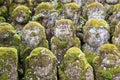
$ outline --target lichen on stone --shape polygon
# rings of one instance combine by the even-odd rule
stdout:
[[[26,63],[25,78],[28,79],[35,79],[33,78],[40,80],[38,79],[49,80],[56,80],[58,79],[54,76],[57,76],[56,72],[57,68],[56,70],[56,64],[55,66],[56,62],[56,58],[52,52],[48,49],[43,47],[38,47],[37,49],[36,47],[26,59],[25,61]]]
[[[18,74],[17,70],[18,66],[18,57],[17,50],[15,48],[5,47],[0,47],[0,74],[1,72],[0,79],[3,80],[18,80]]]

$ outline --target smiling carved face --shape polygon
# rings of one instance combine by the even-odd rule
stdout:
[[[42,37],[40,35],[40,31],[39,27],[35,27],[31,29],[25,29],[23,33],[23,37],[25,41],[26,44],[31,47],[37,47],[42,39]]]
[[[62,22],[60,25],[59,23],[55,29],[55,36],[61,40],[67,40],[71,38],[72,36],[73,38],[73,29],[72,31],[71,26],[72,25],[68,24],[68,22]]]
[[[87,13],[88,19],[94,18],[97,19],[105,19],[105,12],[103,8],[93,8],[89,10],[88,11]]]
[[[92,28],[91,28],[85,33],[86,41],[90,46],[95,47],[99,47],[103,44],[107,42],[109,38],[109,33],[105,28],[101,27],[98,29],[94,27]]]

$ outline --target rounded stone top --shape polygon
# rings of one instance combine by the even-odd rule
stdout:
[[[41,57],[43,55],[49,56],[50,57],[54,60],[56,60],[56,56],[48,49],[43,47],[37,47],[39,48],[35,48],[26,59],[28,59],[34,56],[36,56],[37,58],[37,56]]]
[[[110,28],[105,20],[97,19],[91,19],[89,20],[88,20],[83,28],[84,31],[88,31],[87,30],[94,27],[98,29],[98,28],[102,27],[108,30],[108,32]]]
[[[94,2],[88,5],[88,9],[93,8],[101,8],[105,9],[103,5],[101,3],[97,2]]]
[[[53,5],[47,2],[44,2],[40,3],[36,8],[36,10],[35,14],[39,14],[40,12],[40,10],[46,10],[53,11],[54,9]]]
[[[79,5],[73,2],[71,3],[67,3],[66,2],[65,7],[71,7],[75,9],[80,9]]]
[[[23,11],[29,15],[31,15],[31,11],[30,10],[27,6],[21,5],[20,5],[16,7],[13,11],[11,15],[14,19],[17,15],[18,16],[19,11]]]
[[[0,24],[0,34],[11,33],[15,33],[15,29],[14,28],[11,24],[4,22]]]
[[[117,47],[113,44],[108,43],[103,45],[100,47],[100,54],[118,54],[116,55],[120,56],[120,54]]]

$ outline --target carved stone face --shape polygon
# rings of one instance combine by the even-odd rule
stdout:
[[[120,1],[118,0],[106,0],[106,3],[113,3],[111,4],[117,3]]]
[[[61,40],[67,40],[71,38],[72,36],[73,38],[73,30],[71,29],[71,25],[67,22],[62,22],[60,25],[59,23],[55,29],[55,36]]]
[[[82,75],[82,67],[81,69],[79,60],[77,60],[74,62],[68,63],[68,65],[65,71],[66,76],[71,80],[80,80],[80,79]]]
[[[38,64],[40,65],[36,67],[36,75],[40,77],[42,77],[48,75],[49,75],[49,74],[52,70],[53,65],[51,57],[47,56],[48,55],[44,55],[40,57],[42,58],[40,59]]]
[[[72,1],[73,0],[60,0],[60,2],[64,3],[68,3]]]
[[[31,73],[27,73],[26,74],[26,78],[28,78],[30,80],[30,77],[32,79],[37,78],[34,80],[40,80],[38,79],[47,80],[54,80],[54,78],[56,75],[56,65],[54,65],[56,62],[56,58],[51,51],[45,48],[39,47],[40,48],[36,48],[32,51],[34,52],[29,55],[31,56],[28,56],[26,60],[27,60],[28,63],[25,64],[27,64],[26,67],[26,71],[27,69],[30,70],[31,69],[32,70]],[[31,77],[30,75],[31,74]]]
[[[97,19],[105,19],[105,12],[103,8],[92,8],[94,9],[89,9],[87,13],[88,19],[94,18]]]
[[[109,33],[105,28],[101,27],[98,29],[97,29],[94,27],[95,28],[91,28],[85,33],[86,41],[91,47],[98,47],[107,42],[109,38]]]
[[[86,80],[94,80],[93,69],[92,68],[88,68],[86,71],[85,76]]]
[[[29,17],[27,13],[25,11],[21,10],[20,10],[17,12],[18,14],[15,19],[16,22],[21,23],[28,21]]]
[[[117,55],[113,54],[105,54],[103,57],[102,62],[103,66],[108,68],[112,68],[118,66],[119,62],[120,64],[119,57]]]
[[[23,37],[25,41],[26,44],[31,47],[37,47],[42,39],[40,35],[41,35],[40,32],[40,31],[39,27],[35,27],[31,29],[25,29],[23,33]]]
[[[117,24],[120,20],[120,11],[116,12],[113,13],[113,14],[110,18],[112,24]]]

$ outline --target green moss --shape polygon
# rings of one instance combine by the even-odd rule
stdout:
[[[0,16],[4,16],[3,17],[7,18],[7,14],[8,16],[7,11],[8,11],[6,6],[2,6],[1,8],[0,6]]]
[[[0,47],[0,57],[6,59],[6,61],[8,57],[8,59],[11,58],[16,59],[17,57],[17,50],[15,48],[5,47]]]
[[[115,5],[111,8],[111,12],[119,12],[120,10],[120,3]]]
[[[73,2],[74,3],[69,3],[65,4],[65,7],[70,7],[74,9],[72,10],[76,9],[79,10],[80,9],[79,5]]]
[[[88,5],[88,9],[95,8],[103,8],[104,10],[104,6],[100,3],[98,2],[94,2]]]
[[[29,8],[23,5],[20,5],[18,6],[12,11],[11,16],[13,19],[14,20],[18,15],[20,11],[22,11],[26,13],[27,15],[24,16],[27,17],[28,21],[29,20],[32,12],[31,12]],[[22,22],[24,23],[28,22],[26,21]]]
[[[120,56],[120,54],[117,47],[113,44],[105,44],[101,46],[100,49],[100,54],[106,53],[107,54],[115,54],[119,56]]]
[[[15,33],[14,27],[10,24],[8,23],[1,23],[0,26],[0,34],[7,33]]]
[[[5,22],[6,22],[6,19],[5,18],[0,16],[0,23]]]
[[[37,6],[35,14],[36,14],[36,15],[40,13],[40,10],[47,10],[51,11],[54,10],[54,7],[52,6],[53,5],[47,2],[43,2],[41,3]]]
[[[118,24],[117,24],[115,28],[114,35],[116,37],[118,37],[120,33],[120,20]]]
[[[100,75],[100,77],[101,75],[103,79],[104,78],[106,80],[111,80],[112,79],[112,75],[109,71],[101,70],[99,71]]]
[[[56,37],[55,36],[51,38],[52,42],[53,42],[58,46],[61,48],[65,48],[67,46],[68,42],[69,41],[61,41]]]
[[[26,59],[26,60],[31,58],[33,56],[41,56],[42,54],[49,55],[51,58],[56,59],[55,55],[48,49],[43,47],[37,47],[39,48],[35,48]]]
[[[60,19],[62,20],[57,20],[55,26],[55,28],[59,26],[58,25],[62,24],[63,23],[67,23],[71,25],[70,27],[71,27],[74,32],[75,30],[75,28],[72,21],[68,19]]]
[[[88,31],[87,30],[94,27],[98,29],[101,27],[102,27],[108,30],[109,32],[110,28],[105,20],[93,19],[89,19],[91,20],[88,20],[83,28],[84,31]]]
[[[45,29],[40,23],[33,21],[31,21],[25,25],[23,29],[23,31],[28,29],[32,29],[31,30],[35,28],[39,28],[40,30],[40,37],[41,35],[42,39],[46,39],[45,30]]]

